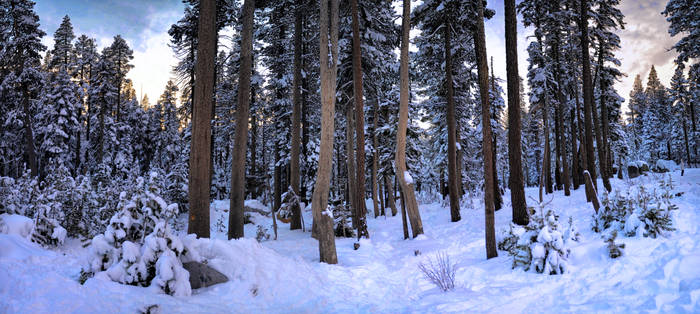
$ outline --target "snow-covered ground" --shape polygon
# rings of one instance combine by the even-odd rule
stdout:
[[[674,201],[680,209],[673,212],[675,231],[664,239],[618,237],[618,241],[626,244],[625,254],[617,259],[610,259],[601,236],[590,230],[593,209],[585,200],[583,188],[573,192],[570,198],[556,191],[550,205],[565,219],[571,216],[582,235],[581,241],[573,244],[567,274],[550,276],[511,268],[512,258],[501,250],[497,258],[485,260],[484,215],[480,199],[464,201],[461,222],[451,223],[449,209],[443,204],[425,204],[420,206],[425,234],[413,240],[403,240],[401,217],[368,218],[370,240],[361,240],[359,250],[353,250],[354,239],[336,238],[339,265],[319,264],[317,243],[308,232],[290,231],[288,224],[279,223],[279,240],[255,241],[256,225],[245,225],[246,240],[226,241],[228,201],[215,201],[212,206],[212,240],[201,240],[200,253],[209,260],[209,264],[229,277],[230,282],[194,291],[190,297],[174,297],[157,293],[155,289],[127,286],[91,277],[83,286],[78,283],[81,266],[85,264],[88,252],[77,239],[69,239],[58,249],[46,250],[16,235],[0,234],[0,313],[127,312],[131,313],[157,304],[163,313],[284,312],[326,313],[331,312],[363,313],[368,312],[398,313],[403,312],[490,312],[505,313],[528,312],[700,312],[700,169],[688,169],[682,178],[679,172],[672,173],[676,191],[685,193]],[[417,265],[444,251],[456,265],[456,288],[444,293],[424,278]],[[504,209],[496,212],[496,230],[506,228],[511,219],[509,195],[505,194]],[[272,235],[272,219],[253,213],[253,222],[266,226]],[[652,174],[634,179],[637,184],[655,185],[658,180]],[[533,204],[538,190],[527,188],[528,202]],[[311,215],[309,207],[304,212],[306,228],[310,231]],[[614,187],[625,187],[626,181],[613,180]],[[372,201],[367,201],[368,211],[372,213]]]

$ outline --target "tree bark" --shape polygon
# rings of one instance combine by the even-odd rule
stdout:
[[[354,112],[352,104],[348,102],[345,107],[346,111],[346,154],[347,192],[347,199],[352,215],[352,227],[356,230],[358,227],[358,213],[357,209],[356,176],[357,172],[355,167],[356,167],[354,143]]]
[[[335,102],[338,55],[338,0],[320,0],[320,38],[319,43],[320,49],[321,103],[321,137],[317,176],[312,199],[313,216],[318,228],[318,234],[320,261],[330,264],[338,264],[335,244],[335,236],[333,230],[333,218],[328,207],[328,197],[330,178],[332,167],[332,160]],[[332,55],[329,61],[329,48]]]
[[[398,212],[396,206],[395,199],[396,201],[396,196],[387,176],[384,177],[385,184],[385,188],[387,197],[386,200],[390,207],[392,213],[392,217],[397,215]]]
[[[566,197],[570,195],[570,179],[568,159],[567,146],[565,142],[565,129],[564,119],[565,109],[564,105],[566,101],[563,91],[563,83],[561,77],[563,70],[561,63],[559,43],[559,35],[558,31],[553,49],[557,66],[555,73],[555,78],[557,81],[557,92],[558,103],[556,115],[559,128],[559,132],[557,132],[557,140],[561,155],[561,163],[563,168],[561,177]]]
[[[249,107],[251,87],[253,34],[255,0],[245,0],[243,7],[240,62],[239,75],[238,101],[236,111],[237,112],[234,145],[232,153],[232,164],[231,193],[229,217],[229,224],[228,239],[234,239],[242,238],[244,235],[244,219],[245,177],[246,172],[245,166],[247,145]],[[197,75],[198,79],[196,84],[200,81],[203,76]],[[204,93],[204,95],[209,95],[212,93]]]
[[[447,89],[447,114],[448,136],[448,178],[451,221],[454,222],[461,220],[459,198],[459,182],[457,181],[456,150],[456,123],[455,110],[454,91],[452,73],[451,38],[451,26],[449,22],[444,25],[444,37],[445,69],[446,73],[445,77]],[[487,106],[486,116],[488,119],[490,110]],[[487,187],[493,186],[488,183]]]
[[[494,169],[492,154],[492,139],[489,113],[490,111],[488,91],[488,68],[486,50],[484,26],[484,10],[482,1],[476,1],[477,9],[477,20],[475,21],[476,27],[474,40],[477,59],[478,77],[480,90],[482,113],[482,130],[484,170],[484,180],[485,184],[484,193],[485,223],[485,239],[487,259],[497,257],[496,242],[495,237],[494,199],[493,190],[488,188],[493,186],[493,177],[492,173]]]
[[[200,16],[198,26],[198,35],[199,43],[197,49],[198,57],[195,66],[196,75],[195,90],[197,96],[194,100],[189,184],[189,202],[190,208],[188,228],[188,233],[192,233],[201,238],[209,238],[210,234],[210,193],[211,175],[210,171],[211,159],[210,149],[211,143],[211,125],[210,121],[212,106],[214,86],[214,80],[213,73],[215,66],[217,32],[215,23],[216,11],[216,0],[201,0],[200,5]]]
[[[300,115],[301,107],[301,73],[302,25],[302,0],[295,0],[295,7],[294,54],[293,94],[292,123],[291,127],[290,178],[290,184],[294,193],[298,196],[300,192],[300,165],[299,161],[300,155],[300,137],[301,119]],[[290,225],[290,230],[301,229],[301,209],[296,201],[295,205],[291,207],[292,215]]]
[[[365,201],[365,147],[364,124],[363,80],[362,75],[361,46],[358,11],[358,0],[351,0],[353,38],[352,51],[353,83],[353,94],[356,118],[355,116],[356,150],[356,208],[358,219],[358,239],[363,236],[369,239],[369,234],[367,229],[366,218],[367,213]]]
[[[592,108],[593,118],[595,131],[600,173],[605,189],[609,192],[611,191],[611,187],[609,179],[608,159],[606,151],[607,145],[607,134],[606,130],[607,120],[607,112],[604,97],[602,97],[604,90],[604,84],[602,79],[599,79],[601,91],[600,104],[600,119],[598,119],[597,110],[596,108]],[[598,68],[596,73],[600,75],[600,71],[602,71],[604,64],[603,57],[604,55],[602,47],[599,47],[598,60]]]
[[[24,122],[25,134],[25,148],[27,159],[27,161],[32,177],[36,177],[38,174],[38,169],[36,153],[34,140],[32,119],[30,109],[30,96],[29,89],[26,82],[22,84],[23,117]]]
[[[581,41],[582,74],[583,84],[585,141],[586,143],[586,159],[587,165],[586,169],[590,174],[595,188],[596,184],[595,159],[593,145],[593,128],[591,119],[593,107],[593,90],[591,74],[589,46],[588,29],[588,0],[580,0],[579,30],[581,34],[580,43]]]
[[[396,174],[401,189],[402,201],[402,206],[405,206],[411,224],[412,234],[414,238],[420,234],[423,234],[423,228],[414,189],[414,183],[412,179],[409,183],[406,177],[407,172],[405,154],[406,156],[406,136],[408,119],[409,93],[409,57],[408,53],[410,24],[410,0],[403,0],[402,29],[402,36],[400,62],[400,93],[399,120],[397,132],[397,142],[395,158]]]
[[[520,96],[520,78],[518,72],[517,47],[517,15],[515,9],[515,0],[505,0],[504,6],[505,10],[506,56],[507,87],[508,109],[508,152],[510,173],[509,178],[509,188],[511,189],[512,221],[519,225],[528,225],[529,219],[524,189],[521,155],[522,151],[521,135]]]
[[[373,130],[372,134],[373,146],[372,169],[372,189],[373,201],[374,215],[376,219],[380,214],[380,203],[379,199],[381,194],[378,194],[378,162],[379,156],[378,149],[379,149],[377,133],[378,115],[378,104],[379,100],[378,95],[374,102],[373,111]]]

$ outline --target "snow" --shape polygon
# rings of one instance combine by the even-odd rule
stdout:
[[[656,169],[666,171],[674,171],[678,169],[678,165],[672,160],[668,160],[659,159],[656,163]]]
[[[0,233],[5,234],[13,234],[29,240],[30,239],[34,229],[34,225],[33,220],[29,218],[21,215],[11,214],[0,214]]]
[[[414,182],[412,177],[408,171],[404,171],[404,179],[406,182],[406,184],[413,184]]]
[[[410,312],[700,312],[700,169],[686,169],[685,177],[673,171],[675,190],[684,194],[673,200],[679,209],[672,211],[676,231],[670,232],[667,238],[618,237],[616,242],[626,244],[624,256],[610,260],[602,236],[591,230],[593,207],[586,202],[583,186],[566,198],[561,191],[547,197],[551,208],[560,215],[560,223],[568,226],[566,219],[572,215],[575,228],[581,233],[580,242],[567,243],[571,249],[565,274],[550,276],[511,268],[512,258],[501,250],[496,258],[485,260],[484,213],[480,195],[474,196],[474,208],[462,207],[462,221],[451,223],[449,210],[441,204],[420,204],[425,234],[418,240],[403,240],[401,216],[367,220],[371,239],[362,239],[358,251],[353,248],[354,239],[338,238],[336,242],[339,265],[327,265],[318,262],[318,242],[310,236],[310,232],[292,231],[279,221],[279,240],[260,243],[254,240],[256,224],[244,225],[247,238],[227,241],[226,232],[212,231],[212,239],[181,238],[185,248],[196,248],[199,257],[228,277],[229,282],[185,293],[189,286],[179,285],[188,274],[182,270],[178,260],[167,253],[160,257],[156,285],[166,285],[176,293],[170,296],[153,287],[139,287],[119,284],[101,276],[90,277],[83,286],[78,281],[80,270],[94,250],[99,251],[104,238],[95,237],[92,249],[83,248],[79,240],[69,238],[57,249],[47,250],[15,234],[0,234],[0,313],[75,312],[134,312],[156,304],[163,313],[259,312],[399,313]],[[444,292],[424,278],[418,267],[419,263],[439,252],[445,252],[456,267],[455,290]],[[630,180],[611,180],[614,188],[625,189],[629,181],[654,187],[661,175],[652,174]],[[497,231],[508,227],[510,219],[510,195],[506,191],[504,209],[495,213]],[[253,222],[268,227],[272,219],[253,213]],[[302,211],[307,230],[311,230],[311,206]],[[529,187],[526,191],[530,207],[534,204],[538,189]],[[212,221],[228,215],[227,211],[212,207]],[[561,230],[549,230],[539,235],[556,237]],[[538,257],[544,248],[532,250]],[[127,248],[125,254],[137,254]],[[367,202],[370,214],[372,202]],[[228,203],[222,200],[217,207]]]

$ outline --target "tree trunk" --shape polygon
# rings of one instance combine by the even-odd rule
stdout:
[[[401,206],[401,211],[402,223],[404,239],[408,239],[409,235],[406,211],[406,200],[403,191],[400,190]]]
[[[583,71],[582,76],[583,81],[584,107],[584,120],[586,151],[586,159],[587,165],[586,169],[590,174],[595,188],[596,184],[595,159],[593,145],[593,128],[591,119],[593,107],[593,90],[591,74],[589,49],[588,26],[588,0],[580,0],[579,30],[581,34],[581,54]]]
[[[352,214],[352,228],[357,229],[359,220],[357,208],[357,195],[356,190],[357,186],[356,181],[356,167],[354,143],[354,112],[352,104],[349,101],[346,105],[346,153],[347,187],[347,195],[346,199]]]
[[[605,189],[609,192],[611,191],[611,187],[609,179],[608,159],[606,150],[607,146],[607,116],[607,112],[604,97],[600,96],[600,119],[597,117],[597,111],[594,107],[592,110],[596,137],[596,141],[599,163],[600,173]],[[604,64],[602,47],[599,48],[598,63],[598,67],[597,74],[603,68]],[[603,80],[599,79],[600,83],[601,95],[605,92]],[[598,121],[600,120],[600,125]]]
[[[462,166],[464,158],[463,157],[463,150],[461,147],[463,143],[461,139],[460,132],[460,127],[456,125],[455,138],[456,136],[456,141],[459,145],[456,151],[456,169],[457,181],[458,187],[457,185],[458,196],[460,200],[464,194],[463,181],[463,170]]]
[[[575,114],[576,116],[576,110],[575,106],[571,112],[570,122],[571,128],[571,137],[570,135],[571,140],[572,156],[572,177],[573,189],[576,190],[578,189],[580,184],[579,175],[580,171],[579,168],[578,147],[577,143],[578,141]]]
[[[561,78],[561,74],[563,70],[561,66],[561,62],[559,46],[559,36],[557,31],[557,37],[553,48],[557,65],[555,73],[555,78],[557,82],[557,92],[558,104],[556,113],[559,130],[557,133],[558,150],[560,150],[561,158],[561,163],[563,168],[561,177],[566,197],[570,195],[570,179],[568,159],[567,146],[565,142],[565,130],[566,130],[564,122],[565,107],[564,107],[566,100],[563,91],[563,84]]]
[[[547,194],[553,193],[552,187],[551,168],[551,152],[550,141],[549,136],[550,132],[549,128],[547,103],[546,96],[542,103],[542,115],[543,125],[544,145],[543,170],[545,190]]]
[[[353,38],[352,51],[353,83],[353,94],[356,118],[355,116],[356,150],[356,208],[358,219],[358,239],[363,236],[369,239],[369,234],[367,229],[366,218],[367,213],[365,199],[365,147],[364,124],[364,111],[363,88],[360,33],[358,11],[358,0],[351,0]]]
[[[592,179],[589,172],[588,171],[584,171],[584,177],[587,190],[591,191],[591,200],[596,214],[597,214],[600,207],[600,206],[596,192],[592,182]]]
[[[411,224],[412,234],[414,238],[420,234],[423,234],[423,227],[414,190],[414,184],[413,179],[407,181],[406,154],[406,136],[408,119],[409,93],[409,57],[408,53],[410,25],[410,0],[403,0],[402,29],[402,37],[400,63],[400,93],[399,120],[397,132],[397,142],[395,158],[396,174],[401,189],[402,201],[402,206],[405,206]]]
[[[494,207],[495,211],[500,210],[503,202],[499,187],[498,179],[497,156],[497,136],[495,132],[492,132],[492,137],[493,141],[492,148],[493,179]],[[495,76],[493,73],[493,57],[491,60],[492,69],[491,76],[491,88],[495,94]],[[492,121],[498,121],[496,115],[495,109],[492,105],[491,116]]]
[[[189,185],[189,214],[188,233],[192,233],[201,238],[210,238],[210,193],[211,175],[210,171],[211,159],[210,151],[211,139],[211,125],[210,121],[212,106],[212,96],[214,89],[214,77],[208,74],[213,73],[215,66],[217,32],[215,23],[216,9],[216,0],[201,0],[200,5],[200,16],[198,26],[198,35],[199,43],[197,49],[198,58],[194,67],[198,78],[195,84],[195,91],[198,96],[194,99]],[[231,232],[231,225],[228,230]],[[247,143],[243,141],[243,146]]]
[[[34,140],[32,118],[30,110],[30,95],[27,83],[23,83],[22,86],[24,125],[25,129],[25,150],[27,158],[27,163],[31,172],[32,177],[36,177],[38,174],[38,169],[36,153]]]
[[[387,176],[384,176],[386,196],[387,194],[386,200],[387,202],[390,207],[392,214],[392,216],[396,216],[398,212],[396,207],[395,200],[395,195],[394,190],[391,185]]]
[[[318,233],[320,261],[330,264],[338,264],[335,243],[335,236],[333,230],[333,218],[328,207],[328,197],[330,178],[332,167],[332,155],[334,136],[334,120],[338,51],[338,0],[330,0],[330,9],[328,0],[320,0],[320,60],[321,118],[321,137],[317,176],[312,199],[313,220],[317,223]],[[329,61],[329,48],[332,55]]]
[[[528,224],[529,218],[527,212],[527,202],[525,198],[525,189],[523,185],[523,169],[521,156],[522,152],[521,131],[522,123],[520,119],[520,77],[518,73],[518,24],[517,15],[515,12],[515,0],[505,0],[506,50],[506,66],[508,101],[508,162],[510,165],[510,175],[508,178],[508,184],[510,188],[510,200],[513,212],[513,222],[519,225],[524,226]]]
[[[448,136],[448,178],[451,219],[452,223],[461,220],[459,198],[459,182],[457,182],[456,149],[456,123],[455,110],[454,91],[452,73],[451,38],[451,25],[448,23],[443,27],[444,33],[445,68],[446,72],[445,78],[447,89],[447,114]],[[490,111],[487,106],[486,117],[488,117]],[[488,188],[492,185],[486,185]]]
[[[300,166],[299,162],[300,152],[300,136],[301,120],[300,116],[301,106],[301,71],[302,27],[302,0],[295,0],[295,7],[294,54],[293,94],[292,123],[291,128],[290,177],[290,184],[294,193],[298,196],[300,192]],[[295,205],[291,207],[292,215],[290,225],[290,230],[301,229],[301,209],[295,201]]]
[[[488,71],[484,25],[484,10],[482,1],[476,1],[477,9],[477,15],[475,35],[474,41],[476,50],[478,73],[478,78],[480,90],[482,113],[483,161],[484,159],[484,180],[485,184],[484,195],[485,221],[485,238],[487,259],[497,257],[495,234],[494,207],[493,201],[494,199],[493,190],[487,187],[493,186],[493,174],[494,168],[492,154],[492,140],[489,112],[490,112],[488,89]]]
[[[237,113],[234,143],[232,154],[232,163],[231,194],[229,216],[229,222],[228,239],[236,239],[244,237],[244,208],[246,172],[245,166],[247,145],[249,105],[251,89],[253,33],[253,25],[255,0],[245,0],[243,8],[239,78],[239,83],[236,113]],[[196,84],[204,77],[198,73]],[[205,92],[198,95],[211,95],[211,92]]]
[[[379,198],[378,189],[378,162],[379,156],[378,149],[379,149],[377,133],[378,113],[378,104],[379,100],[378,97],[375,100],[373,108],[373,130],[372,134],[373,144],[372,171],[372,191],[373,201],[374,215],[376,219],[380,214]]]

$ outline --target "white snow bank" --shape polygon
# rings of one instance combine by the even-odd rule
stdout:
[[[30,239],[34,229],[34,225],[33,220],[29,218],[21,215],[11,214],[0,214],[0,233],[7,234],[14,234],[26,239]]]
[[[264,212],[269,212],[269,208],[263,204],[263,203],[258,200],[255,199],[251,200],[250,199],[244,201],[244,207],[249,207],[251,208],[260,210]]]
[[[678,165],[672,160],[667,160],[659,159],[656,163],[655,167],[657,171],[664,171],[668,172],[677,170],[678,169]]]

